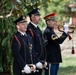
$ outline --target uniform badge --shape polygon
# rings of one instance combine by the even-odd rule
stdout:
[[[58,35],[57,37],[54,33],[51,37],[53,41],[54,40],[58,39]]]
[[[32,44],[30,44],[29,47],[30,50],[32,50]]]

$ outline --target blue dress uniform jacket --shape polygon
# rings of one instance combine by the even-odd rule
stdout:
[[[46,58],[47,62],[52,63],[58,63],[62,62],[61,51],[60,45],[58,44],[62,44],[65,39],[67,38],[67,35],[64,31],[63,34],[59,37],[57,36],[53,29],[54,28],[46,27],[46,29],[44,31],[44,36],[45,40],[47,40],[46,48],[47,56],[47,60]]]
[[[39,28],[37,28],[33,25],[30,23],[29,22],[27,29],[27,34],[30,35],[33,41],[33,43],[35,54],[35,59],[36,59],[35,63],[40,62],[38,61],[43,62],[45,59],[45,53],[44,42],[42,34]],[[30,28],[33,34],[33,37],[31,34],[29,30],[30,30]]]
[[[12,35],[13,40],[12,40],[11,47],[12,48],[12,52],[14,57],[14,60],[13,60],[13,72],[14,72],[14,74],[17,74],[18,75],[19,74],[19,75],[22,75],[21,70],[23,70],[23,69],[26,64],[32,64],[32,61],[31,61],[31,54],[33,55],[33,50],[32,53],[30,54],[30,50],[29,47],[31,43],[31,40],[30,39],[28,40],[29,37],[28,36],[24,36],[21,33],[18,32],[13,35],[16,35],[20,43],[20,45],[19,45],[18,41],[16,40],[16,38],[13,37]],[[32,58],[34,57],[32,56]],[[20,46],[20,45],[22,45]],[[33,60],[34,60],[34,59]]]

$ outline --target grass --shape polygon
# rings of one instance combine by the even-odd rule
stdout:
[[[59,68],[58,75],[76,75],[76,56],[74,57],[70,57],[72,56],[64,58],[63,57],[63,62],[61,63]],[[44,71],[43,74],[41,75],[44,75]]]
[[[60,66],[59,70],[58,75],[76,75],[76,57],[67,57],[69,58],[64,58],[63,61],[64,62],[60,64]]]

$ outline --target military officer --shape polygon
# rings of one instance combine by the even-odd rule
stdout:
[[[34,61],[34,56],[33,58],[34,54],[32,44],[30,37],[26,34],[27,28],[26,22],[28,21],[25,20],[25,16],[21,15],[23,16],[21,16],[17,19],[14,21],[17,31],[18,32],[14,33],[13,37],[12,35],[11,43],[11,47],[14,59],[13,62],[13,71],[14,75],[28,75],[26,74],[32,75],[32,72],[35,72],[36,66],[35,68]]]
[[[47,57],[47,61],[49,64],[48,68],[50,68],[45,71],[45,75],[53,75],[57,75],[57,74],[59,67],[59,63],[62,62],[61,52],[60,45],[60,43],[61,45],[66,38],[67,38],[68,34],[68,25],[64,25],[64,30],[63,34],[59,37],[57,35],[54,31],[54,28],[56,24],[56,13],[54,13],[56,12],[52,13],[48,15],[47,14],[44,18],[47,26],[45,30],[44,31],[44,37],[46,41],[47,39],[46,49]],[[50,74],[48,74],[48,73],[49,73]]]
[[[41,18],[40,17],[39,8],[35,8],[37,9],[34,9],[27,14],[29,17],[31,22],[29,22],[27,29],[27,34],[30,35],[33,41],[33,44],[35,53],[36,61],[35,61],[37,69],[40,71],[34,74],[38,75],[41,75],[42,74],[42,70],[43,66],[46,66],[47,64],[45,61],[45,53],[44,42],[41,30],[39,29],[38,24]]]

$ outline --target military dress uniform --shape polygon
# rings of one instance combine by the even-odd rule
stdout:
[[[26,64],[30,64],[34,63],[32,62],[34,59],[34,57],[32,61],[31,58],[32,52],[30,55],[30,49],[29,49],[31,44],[30,40],[28,40],[29,37],[25,35],[24,36],[19,32],[15,33],[14,35],[16,35],[20,42],[21,46],[19,44],[15,37],[13,36],[12,45],[11,43],[12,52],[14,57],[13,64],[13,70],[14,74],[18,74],[16,75],[21,74],[22,75],[21,69],[22,71],[24,67]]]
[[[27,27],[28,31],[27,29],[29,35],[32,37],[33,41],[33,43],[36,54],[35,53],[36,59],[36,64],[38,61],[42,61],[40,62],[44,61],[45,57],[44,59],[45,56],[44,51],[45,53],[44,49],[45,51],[44,47],[44,43],[42,34],[39,28],[34,27],[34,24],[33,26],[30,22],[28,25],[28,29]],[[33,38],[29,30],[30,29],[31,29],[34,35]]]
[[[54,31],[54,27],[52,27],[49,25],[50,26],[47,25],[46,29],[44,31],[44,39],[47,41],[46,46],[46,50],[47,58],[46,59],[49,64],[48,67],[50,69],[45,71],[45,75],[48,75],[48,71],[49,73],[49,75],[53,75],[57,75],[57,72],[59,67],[59,63],[62,62],[61,50],[60,45],[60,43],[61,45],[66,38],[67,38],[68,34],[67,35],[64,31],[63,33],[59,38],[56,33]],[[53,24],[56,20],[55,15],[57,13],[52,13],[44,17],[45,21],[46,19],[46,23],[47,21],[51,23],[50,21],[52,21]]]
[[[30,23],[29,22],[28,29],[28,33],[27,31],[28,35],[30,35],[32,37],[33,41],[34,50],[35,54],[35,65],[37,62],[41,62],[44,63],[45,59],[45,55],[44,42],[42,38],[42,34],[40,30],[39,31],[39,27],[38,29],[35,27]],[[31,34],[29,30],[30,29],[33,31],[34,35],[34,36],[33,38]],[[40,74],[41,75],[42,71],[43,70],[39,70]]]
[[[13,72],[15,75],[27,75],[27,74],[23,74],[22,71],[26,64],[30,65],[29,64],[33,64],[34,63],[34,57],[33,56],[34,56],[33,47],[32,47],[32,42],[29,36],[25,34],[23,35],[21,32],[18,31],[13,35],[11,39],[11,49],[12,49],[12,53],[14,58],[13,60]],[[22,16],[19,19],[14,22],[23,22]],[[30,73],[29,75],[31,75]],[[32,58],[33,58],[33,59]]]
[[[65,32],[61,35],[63,36],[58,37],[54,31],[53,28],[51,28],[47,26],[47,27],[44,32],[44,37],[47,41],[46,48],[47,52],[46,50],[47,54],[47,62],[52,63],[58,63],[62,62],[61,51],[60,45],[58,44],[62,44],[65,39],[67,38],[67,34]]]
[[[45,75],[49,74],[50,75],[50,69],[51,70],[53,69],[51,69],[50,68],[51,65],[49,65],[52,64],[52,65],[59,64],[57,66],[59,65],[60,61],[61,63],[62,61],[61,51],[60,44],[62,44],[65,39],[67,38],[67,34],[65,32],[61,35],[63,36],[58,37],[54,31],[53,28],[47,27],[44,32],[44,37],[46,41],[47,39],[46,50],[46,51],[47,56],[46,61],[49,63],[51,63],[49,64],[48,63],[48,68],[49,70],[47,70],[45,71]],[[53,71],[51,72],[54,73]],[[52,68],[54,67],[51,67]],[[57,67],[57,68],[58,68],[59,67]],[[57,74],[56,73],[56,75],[57,75]]]
[[[31,21],[28,25],[27,30],[27,34],[31,36],[29,37],[31,37],[33,41],[33,45],[35,54],[35,60],[36,58],[35,63],[39,62],[44,63],[45,59],[45,51],[44,42],[41,30],[37,27],[39,26],[35,27]],[[39,11],[37,10],[39,9],[36,9],[32,10],[29,14],[28,12],[29,17],[31,14],[35,14],[40,15]],[[38,73],[35,74],[37,75],[41,75],[42,74],[42,70],[41,68]]]

